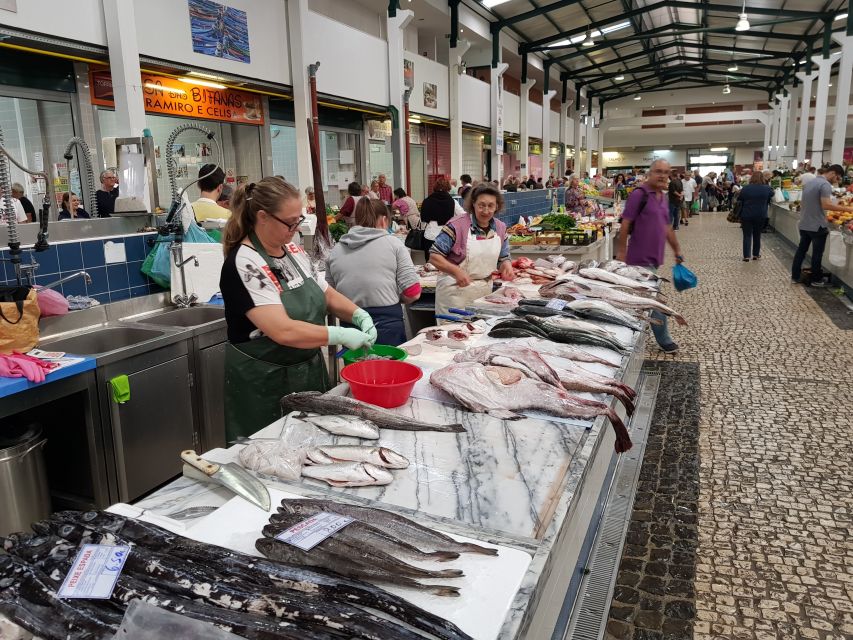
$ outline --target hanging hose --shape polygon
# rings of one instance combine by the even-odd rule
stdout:
[[[0,191],[2,191],[2,206],[0,208],[4,213],[8,228],[8,238],[10,250],[13,252],[13,263],[15,260],[15,250],[19,250],[20,245],[17,230],[17,220],[11,194],[11,179],[7,155],[5,150],[0,155]],[[2,129],[0,127],[0,150],[5,145]]]
[[[177,127],[172,131],[167,140],[166,147],[166,162],[169,181],[170,193],[173,203],[179,201],[186,189],[202,179],[213,173],[219,166],[219,162],[217,162],[214,168],[210,173],[200,177],[186,186],[179,195],[176,172],[177,166],[173,156],[173,147],[178,136],[188,130],[194,130],[205,134],[210,141],[216,146],[218,159],[221,161],[221,156],[218,143],[215,139],[215,134],[207,128],[194,124],[185,124]]]
[[[70,139],[63,154],[68,163],[69,188],[71,183],[70,178],[70,162],[73,158],[71,151],[75,145],[79,147],[83,155],[83,160],[87,173],[87,177],[88,205],[93,218],[98,218],[98,210],[95,181],[94,171],[91,159],[91,152],[89,146],[83,138],[75,136]]]

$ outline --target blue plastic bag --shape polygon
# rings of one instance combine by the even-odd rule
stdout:
[[[674,288],[679,291],[683,291],[697,286],[698,280],[695,274],[682,264],[680,263],[674,265],[672,271]]]

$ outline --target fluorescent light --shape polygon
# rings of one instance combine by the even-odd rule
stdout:
[[[178,80],[185,83],[219,89],[226,89],[227,87],[221,84],[204,80],[200,80],[195,78],[185,77],[179,77]]]
[[[653,153],[669,153],[672,151],[668,149],[665,150],[654,150]]]
[[[731,89],[729,85],[727,84],[726,84],[723,89],[722,92],[723,94],[727,94],[726,95],[731,93]]]
[[[623,73],[620,72],[614,79],[617,81],[620,81],[624,80],[625,77],[624,77]]]
[[[208,79],[213,80],[223,81],[224,79],[223,77],[207,73],[195,71],[189,71],[187,75],[199,77]]]
[[[845,19],[848,17],[848,13],[843,13],[836,16],[835,15],[834,21]]]
[[[145,87],[156,90],[161,90],[170,91],[175,93],[186,94],[186,91],[182,89],[173,87],[164,86],[149,82],[144,83]]]
[[[728,147],[714,147],[709,149],[712,152],[719,152],[728,151]]]
[[[744,12],[739,15],[739,19],[735,27],[735,30],[740,32],[743,31],[747,31],[750,29],[750,25],[747,14]]]
[[[737,72],[738,70],[738,66],[736,63],[732,63],[727,69],[727,71],[732,72]]]
[[[482,0],[483,6],[487,8],[492,8],[499,5],[509,1],[510,0]]]
[[[409,122],[412,123],[421,123],[421,120],[419,116],[410,116],[409,118]]]
[[[627,28],[632,24],[628,21],[623,22],[617,24],[605,27],[600,30],[601,34],[606,34],[610,33]]]
[[[640,101],[642,98],[640,94],[635,94],[633,100],[638,101]]]

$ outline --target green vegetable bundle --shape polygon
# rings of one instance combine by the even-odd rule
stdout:
[[[567,232],[575,228],[576,222],[573,216],[562,214],[551,214],[544,216],[538,226],[544,230],[551,231]]]
[[[348,227],[345,222],[341,221],[342,222],[336,222],[330,225],[329,226],[329,231],[331,235],[335,242],[339,241],[342,236],[348,231]]]

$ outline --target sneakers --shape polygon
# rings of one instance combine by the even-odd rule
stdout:
[[[666,353],[674,353],[678,352],[679,348],[676,343],[672,343],[665,345],[659,345],[660,350]]]
[[[809,286],[817,288],[823,288],[828,286],[826,282],[821,280],[815,282],[811,282]]]
[[[748,257],[744,257],[743,260],[743,262],[750,262],[750,258]]]
[[[801,284],[801,281],[797,279],[792,278],[791,280],[791,284],[796,285]]]

